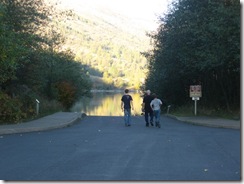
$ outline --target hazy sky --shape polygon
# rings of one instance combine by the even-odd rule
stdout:
[[[99,5],[108,7],[122,14],[129,16],[133,18],[141,18],[139,17],[146,18],[154,18],[155,16],[155,14],[166,11],[169,0],[89,0],[89,2],[99,4]],[[76,0],[72,0],[74,1]]]
[[[66,6],[71,7],[76,10],[81,7],[84,8],[85,6],[94,7],[94,12],[96,7],[101,7],[99,8],[109,9],[124,16],[126,16],[132,19],[144,19],[156,22],[157,20],[158,15],[162,15],[162,13],[166,12],[169,3],[173,1],[174,0],[58,0],[63,2]],[[77,6],[78,3],[81,6]]]

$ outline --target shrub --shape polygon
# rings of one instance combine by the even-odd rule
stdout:
[[[21,102],[18,98],[12,98],[6,94],[5,94],[2,92],[0,92],[0,118],[1,116],[0,123],[2,124],[12,122],[16,123],[20,121],[21,119],[26,117],[26,113],[23,113],[21,110],[23,104]]]
[[[62,82],[61,82],[57,85],[58,93],[58,99],[67,111],[71,106],[72,106],[76,99],[76,89],[70,82],[64,81]]]

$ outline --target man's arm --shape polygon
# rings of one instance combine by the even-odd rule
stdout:
[[[151,101],[150,104],[151,109],[153,110],[153,101]]]
[[[122,112],[124,108],[123,107],[124,104],[122,100],[121,102],[121,106]]]
[[[142,111],[145,111],[145,104],[144,101],[141,105]]]
[[[132,110],[134,110],[133,101],[132,99],[130,102]]]
[[[162,102],[159,98],[160,106],[162,105]]]

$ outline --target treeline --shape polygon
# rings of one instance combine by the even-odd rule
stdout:
[[[0,3],[0,123],[13,122],[18,122],[24,119],[34,117],[36,112],[35,107],[37,98],[40,102],[40,112],[44,113],[61,109],[68,110],[77,98],[83,95],[88,95],[91,88],[91,81],[84,66],[74,60],[74,56],[69,51],[61,51],[62,45],[64,38],[61,37],[59,31],[54,27],[50,17],[66,17],[68,12],[58,12],[52,6],[48,6],[41,0],[2,0]]]
[[[90,74],[96,76],[101,77],[103,81],[106,85],[98,85],[94,83],[94,88],[99,89],[104,89],[104,86],[107,86],[106,89],[120,88],[131,87],[129,88],[139,89],[141,84],[145,77],[146,66],[146,61],[145,57],[141,56],[139,51],[131,50],[125,47],[118,48],[118,46],[114,44],[106,44],[106,48],[101,46],[99,42],[94,41],[92,42],[96,42],[95,47],[88,49],[88,52],[78,51],[76,55],[76,59],[87,65]]]
[[[217,110],[226,110],[226,112],[232,112],[235,110],[240,110],[240,7],[240,2],[236,0],[204,0],[200,1],[196,0],[180,0],[172,3],[171,9],[165,16],[159,17],[160,25],[156,32],[149,35],[153,42],[153,50],[144,53],[150,63],[146,81],[146,88],[152,89],[163,99],[169,104],[173,104],[176,106],[182,106],[188,104],[192,104],[192,100],[189,96],[189,89],[190,85],[202,85],[202,97],[198,103],[205,107]]]
[[[129,87],[139,89],[140,86],[145,77],[145,72],[147,69],[147,65],[146,58],[140,54],[140,51],[149,49],[149,39],[145,36],[144,38],[125,32],[111,23],[104,20],[103,17],[98,17],[83,15],[81,10],[78,14],[72,10],[67,10],[70,16],[66,19],[58,19],[53,18],[53,22],[65,39],[62,47],[69,48],[74,53],[76,61],[80,62],[84,65],[86,65],[90,75],[101,78],[102,83],[93,82],[93,88],[98,89],[108,89]],[[107,16],[117,16],[109,13]]]

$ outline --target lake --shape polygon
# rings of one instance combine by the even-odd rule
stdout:
[[[85,97],[83,97],[78,101],[75,104],[71,109],[72,112],[81,112],[91,116],[123,116],[123,113],[121,109],[121,98],[124,93],[103,92],[94,92],[92,93],[93,97],[89,98]],[[141,105],[143,100],[140,93],[130,93],[133,99],[134,109],[132,112],[133,115],[137,114],[137,115],[141,114]]]

